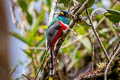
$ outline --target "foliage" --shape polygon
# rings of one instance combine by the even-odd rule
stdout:
[[[94,51],[95,61],[94,69],[97,69],[96,65],[97,66],[98,64],[98,67],[103,68],[105,64],[101,62],[103,62],[106,60],[102,50],[98,42],[95,37],[93,32],[90,26],[87,25],[86,22],[89,24],[88,21],[88,19],[85,11],[80,15],[86,20],[82,22],[77,22],[74,28],[73,28],[78,34],[77,36],[75,35],[71,32],[70,33],[65,39],[63,44],[58,54],[61,53],[59,58],[59,63],[56,63],[55,66],[57,70],[55,71],[58,72],[58,73],[59,78],[61,76],[68,79],[69,80],[75,77],[80,71],[84,72],[87,70],[82,71],[83,68],[84,70],[86,66],[91,65],[92,58],[92,54]],[[37,69],[40,65],[42,63],[46,47],[46,41],[45,34],[47,26],[48,19],[48,15],[46,15],[50,13],[51,6],[52,4],[51,0],[17,0],[18,4],[17,7],[22,10],[21,11],[25,17],[28,23],[28,25],[22,25],[22,23],[18,25],[22,28],[23,26],[24,28],[24,35],[21,35],[15,32],[11,32],[12,35],[21,41],[27,44],[27,48],[24,50],[20,49],[29,57],[29,60],[31,60],[29,65],[28,66],[30,69],[29,73],[29,77],[34,78],[37,73]],[[106,9],[102,6],[104,9],[97,9],[100,7],[95,7],[97,8],[96,10],[91,6],[102,4],[102,3],[97,0],[98,1],[93,0],[89,0],[89,5],[87,5],[87,6],[91,12],[91,14],[93,21],[93,25],[95,25],[95,27],[105,48],[109,54],[110,55],[113,49],[113,42],[116,44],[118,42],[120,34],[119,33],[113,26],[114,25],[118,24],[120,21],[120,12],[118,6],[112,9]],[[65,4],[64,5],[64,9],[68,9],[69,2],[72,0],[58,0],[57,10],[62,9],[59,7],[63,7],[61,4]],[[39,3],[42,5],[36,9],[34,5],[38,5],[34,3]],[[78,1],[81,5],[87,0],[78,0]],[[70,7],[74,7],[75,3],[74,5],[72,1],[72,5],[70,5]],[[38,8],[42,9],[41,10],[39,13]],[[101,23],[100,21],[105,17],[105,18]],[[32,4],[34,4],[33,8],[31,8]],[[43,69],[47,67],[43,65]],[[111,4],[111,6],[109,8],[113,6]],[[65,69],[64,71],[62,70]],[[94,46],[94,50],[93,48]]]

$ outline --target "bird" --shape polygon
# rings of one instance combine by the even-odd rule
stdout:
[[[68,26],[70,22],[68,15],[68,11],[64,10],[61,10],[57,16],[58,17],[53,18],[53,19],[49,25],[48,26],[47,30],[46,31],[47,45],[47,50],[50,50],[50,70],[49,75],[52,76],[54,75],[54,49],[56,42],[60,39],[63,34],[64,30],[68,29]]]

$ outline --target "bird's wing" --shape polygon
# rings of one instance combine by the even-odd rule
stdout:
[[[51,26],[53,25],[58,21],[57,17],[53,19],[48,26],[48,27],[46,31],[46,36],[48,40],[48,36],[49,28],[53,27]]]
[[[60,28],[60,25],[58,21],[52,25],[48,30],[47,45],[50,46],[52,42]]]

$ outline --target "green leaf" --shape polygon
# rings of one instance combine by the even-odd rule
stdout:
[[[108,11],[105,15],[108,19],[114,23],[116,23],[120,22],[120,18],[119,14],[120,16],[120,11],[116,10],[106,10]]]
[[[118,15],[116,16],[120,15],[120,11],[116,10],[114,10],[110,9],[112,10],[107,10],[108,12],[109,13],[113,15]]]
[[[27,11],[26,15],[27,13],[26,17],[29,24],[32,25],[32,23],[33,19],[31,14]]]
[[[12,32],[11,35],[15,37],[28,45],[31,46],[31,43],[27,40],[28,39],[23,36],[15,32]]]

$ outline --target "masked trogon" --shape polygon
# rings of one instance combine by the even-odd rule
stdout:
[[[61,10],[57,17],[54,18],[51,22],[46,31],[47,43],[47,49],[51,50],[50,51],[50,76],[53,76],[54,74],[54,63],[53,65],[54,59],[53,60],[54,56],[54,47],[56,43],[60,38],[63,34],[63,30],[66,30],[68,27],[69,23],[68,12],[66,10],[62,10],[62,12]]]

